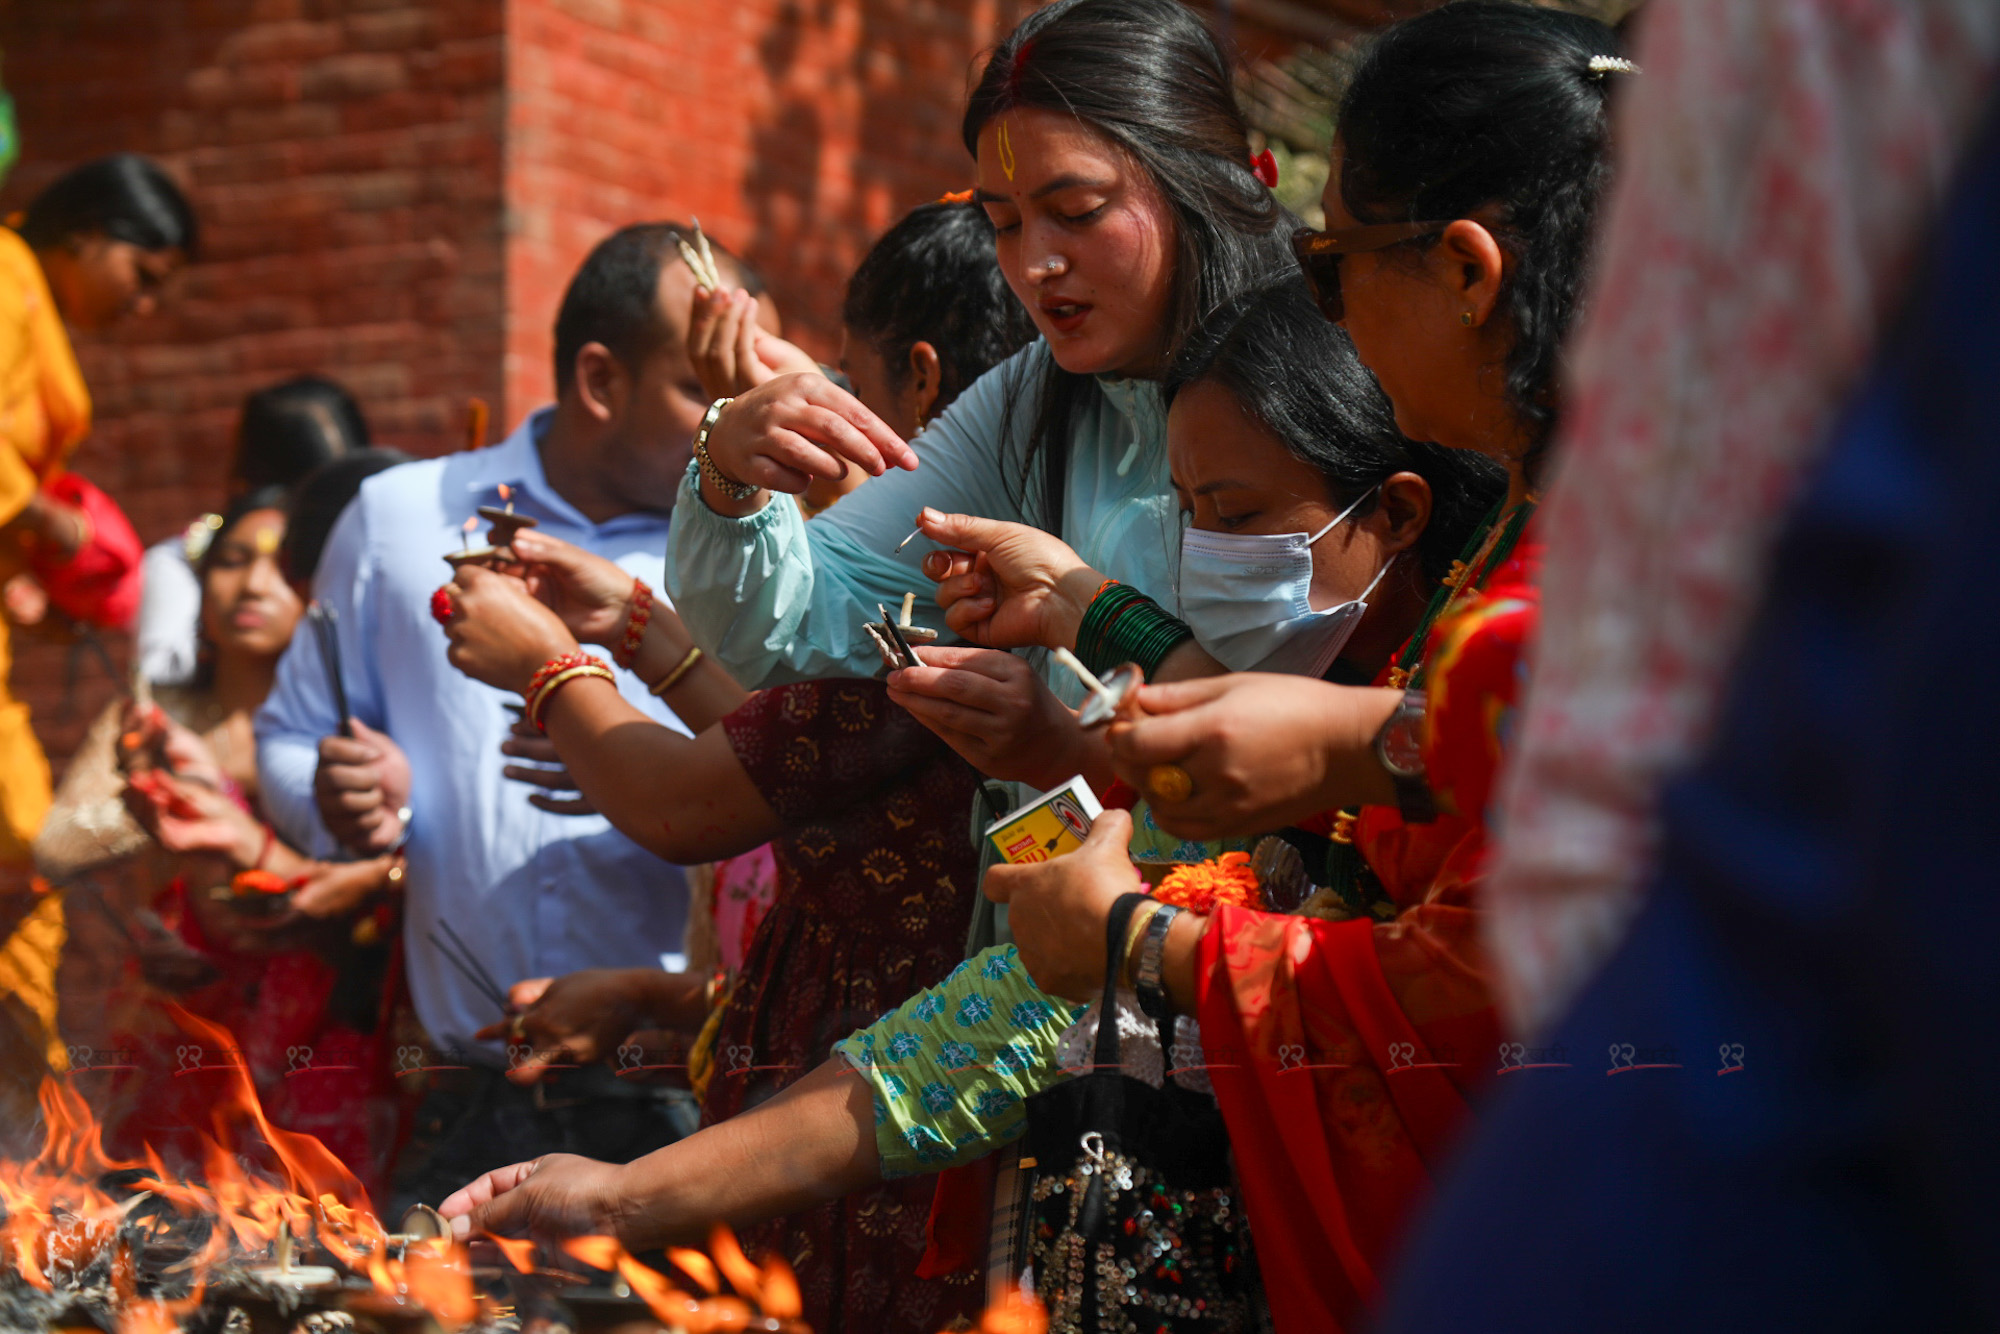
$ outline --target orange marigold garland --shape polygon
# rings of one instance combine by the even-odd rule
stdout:
[[[1219,858],[1177,867],[1168,873],[1153,895],[1160,902],[1179,906],[1198,914],[1206,915],[1219,905],[1263,909],[1266,905],[1256,874],[1249,868],[1250,854],[1244,851],[1226,852]]]

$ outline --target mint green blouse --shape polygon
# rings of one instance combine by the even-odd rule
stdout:
[[[1023,523],[1030,520],[1021,499],[1028,470],[1024,457],[1042,379],[1053,363],[1045,342],[1038,341],[980,378],[914,440],[920,466],[872,479],[807,525],[794,503],[774,503],[741,520],[717,515],[700,499],[697,470],[691,465],[682,486],[669,539],[664,582],[692,636],[749,689],[831,675],[872,676],[881,662],[861,623],[878,617],[877,604],[897,608],[906,590],[919,594],[919,622],[942,626],[920,563],[934,545],[921,537],[896,554],[922,506]],[[1095,399],[1079,410],[1070,448],[1065,511],[1058,535],[1094,567],[1173,608],[1181,524],[1168,473],[1159,390],[1154,383],[1099,377]],[[1082,690],[1066,671],[1051,662],[1043,677],[1067,704],[1080,703]]]

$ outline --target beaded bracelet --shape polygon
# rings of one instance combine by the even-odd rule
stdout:
[[[610,669],[601,662],[593,659],[585,664],[571,667],[550,678],[528,702],[526,713],[539,731],[546,732],[546,725],[541,715],[548,702],[561,687],[574,680],[586,677],[596,677],[615,684],[615,678]]]
[[[652,611],[653,595],[650,589],[642,580],[635,578],[630,600],[630,608],[621,643],[614,651],[614,660],[620,668],[630,669],[643,639]]]
[[[559,673],[570,668],[583,665],[593,660],[592,656],[580,650],[572,650],[552,658],[539,667],[522,691],[524,700],[531,700],[549,680]]]
[[[1085,611],[1077,635],[1076,655],[1093,671],[1102,674],[1123,663],[1136,662],[1150,678],[1173,650],[1194,636],[1188,625],[1167,613],[1151,598],[1114,580],[1107,580]]]

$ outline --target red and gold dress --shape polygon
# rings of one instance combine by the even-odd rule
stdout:
[[[1199,1018],[1216,1096],[1227,1121],[1270,1306],[1279,1331],[1353,1329],[1376,1294],[1400,1236],[1467,1115],[1469,1094],[1496,1070],[1501,1034],[1480,932],[1480,899],[1490,842],[1484,817],[1498,776],[1537,618],[1540,551],[1530,528],[1505,558],[1432,629],[1423,657],[1428,706],[1424,763],[1441,813],[1433,823],[1409,825],[1394,807],[1363,807],[1353,826],[1353,843],[1399,910],[1392,920],[1336,922],[1224,906],[1213,914],[1198,955]]]
[[[776,897],[752,939],[741,977],[721,1017],[704,1104],[704,1123],[718,1122],[762,1101],[828,1059],[833,1044],[908,997],[941,981],[961,961],[978,879],[968,821],[978,775],[934,734],[888,700],[885,687],[873,681],[834,678],[766,689],[726,718],[722,724],[745,772],[788,829],[771,844],[779,876]],[[799,1276],[807,1323],[820,1334],[929,1334],[981,1306],[976,1273],[929,1280],[912,1277],[923,1251],[936,1178],[925,1176],[891,1182],[746,1230],[746,1245],[784,1254]]]

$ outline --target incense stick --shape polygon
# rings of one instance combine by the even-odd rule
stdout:
[[[472,963],[462,959],[452,952],[447,943],[434,930],[426,934],[428,940],[461,974],[477,990],[487,997],[505,1015],[509,1010],[504,996],[490,989],[488,982],[475,971]]]
[[[1095,696],[1108,696],[1110,692],[1100,679],[1087,668],[1068,648],[1058,647],[1053,650],[1054,658],[1076,676],[1079,681]]]
[[[337,636],[337,615],[332,609],[315,600],[307,608],[306,615],[312,626],[329,682],[338,717],[338,734],[350,739],[354,736],[347,697],[345,692]]]
[[[479,961],[477,956],[455,931],[446,919],[438,918],[438,927],[445,932],[478,972],[495,994],[504,996],[505,990]]]

